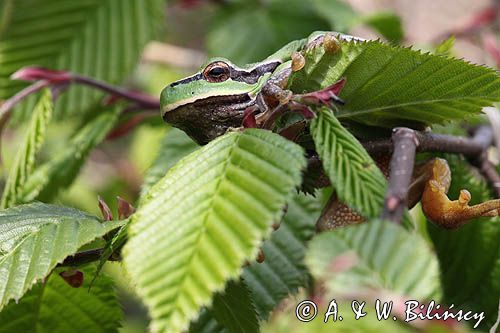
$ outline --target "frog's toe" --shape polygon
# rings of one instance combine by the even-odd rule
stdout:
[[[292,100],[293,94],[293,92],[289,90],[284,90],[277,96],[278,98],[279,103],[283,105],[288,103]]]
[[[305,65],[305,61],[306,63],[304,56],[299,52],[293,52],[291,57],[292,61],[291,67],[293,72],[295,72],[300,71]]]
[[[434,180],[429,180],[429,182],[428,183],[433,193],[434,192],[441,192],[442,188],[441,184],[438,181]]]
[[[467,206],[471,200],[471,195],[469,191],[465,189],[462,189],[459,196],[458,201],[461,206]]]

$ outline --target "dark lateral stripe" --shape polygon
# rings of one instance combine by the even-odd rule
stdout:
[[[274,62],[265,63],[261,65],[254,68],[250,71],[241,70],[230,66],[231,70],[230,77],[233,81],[246,82],[244,83],[252,84],[256,83],[261,75],[265,73],[273,72],[281,63],[280,61],[272,61]],[[190,82],[204,79],[203,75],[201,72],[191,76],[174,82],[170,84],[170,87],[174,87],[181,84],[185,84]]]
[[[178,81],[176,81],[170,84],[170,87],[174,87],[178,85],[188,83],[193,81],[202,80],[203,78],[202,72],[194,75]]]
[[[231,71],[231,78],[235,81],[245,82],[251,84],[256,83],[261,76],[265,73],[273,72],[281,63],[280,61],[272,61],[274,62],[265,63],[252,69],[251,71],[239,70],[232,68]]]

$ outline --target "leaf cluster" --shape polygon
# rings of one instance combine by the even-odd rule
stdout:
[[[273,331],[282,320],[289,333],[298,328],[279,309],[290,307],[290,295],[317,296],[319,287],[325,293],[318,298],[325,303],[330,295],[369,295],[433,299],[487,313],[490,319],[495,312],[499,294],[499,220],[473,222],[453,234],[429,225],[429,236],[409,223],[404,227],[379,220],[387,181],[359,140],[396,126],[434,126],[477,116],[482,108],[500,100],[500,79],[496,71],[449,57],[452,40],[441,45],[437,55],[375,41],[363,42],[341,42],[339,52],[330,53],[320,46],[304,49],[305,67],[291,75],[288,88],[296,94],[324,89],[343,77],[348,80],[340,96],[346,105],[317,107],[306,131],[314,145],[294,143],[270,131],[259,129],[236,129],[200,148],[180,130],[169,128],[161,133],[156,156],[139,183],[129,188],[137,210],[125,221],[105,221],[90,213],[62,205],[64,195],[111,131],[125,118],[120,103],[104,105],[101,93],[71,86],[67,91],[47,90],[20,105],[14,118],[29,120],[3,186],[0,215],[0,332],[66,332],[70,330],[92,332],[116,332],[123,318],[114,288],[116,281],[99,272],[109,257],[123,259],[127,279],[148,310],[153,332],[244,332]],[[131,74],[146,43],[156,37],[165,2],[158,0],[83,0],[7,0],[0,4],[0,99],[8,98],[25,86],[8,78],[18,68],[33,64],[80,73],[115,84],[122,84]],[[313,30],[346,30],[358,24],[369,25],[395,44],[404,37],[398,17],[388,13],[360,17],[343,0],[275,1],[232,1],[215,9],[207,39],[207,50],[242,63],[263,59],[284,43],[306,36]],[[333,191],[340,200],[366,219],[368,223],[315,235],[315,224],[326,201]],[[491,198],[486,188],[460,160],[450,157],[454,180],[449,194],[455,198],[460,187],[468,187],[476,201]],[[316,154],[331,185],[310,197],[297,192],[305,184],[307,158]],[[58,120],[71,124],[78,113],[83,119],[65,140],[61,150],[44,156],[43,151]],[[103,252],[99,265],[63,268],[65,259],[89,249]],[[81,269],[85,277],[82,288],[70,288],[58,274]],[[410,327],[391,322],[374,324],[387,331],[413,331]],[[344,331],[371,329],[346,320]],[[263,263],[255,261],[261,250],[265,258]],[[157,146],[148,141],[140,147]]]

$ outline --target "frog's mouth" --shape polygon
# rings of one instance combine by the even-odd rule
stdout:
[[[230,128],[236,128],[241,126],[245,109],[255,104],[255,99],[246,94],[239,95],[215,96],[197,100],[188,104],[180,106],[163,114],[164,121],[184,131],[199,144],[205,144],[219,136],[224,134]]]

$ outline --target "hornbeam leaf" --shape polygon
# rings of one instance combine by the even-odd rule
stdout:
[[[500,100],[500,76],[492,69],[468,63],[462,60],[420,52],[407,48],[390,46],[376,41],[366,42],[341,42],[341,50],[334,54],[328,53],[321,47],[312,48],[305,52],[306,63],[303,69],[294,73],[290,79],[290,89],[298,93],[317,90],[329,86],[342,77],[346,78],[346,84],[340,95],[346,104],[338,107],[337,118],[375,126],[391,128],[398,126],[409,126],[416,123],[430,124],[443,123],[449,120],[460,120],[479,113],[483,107]]]
[[[283,207],[291,197],[292,190],[300,184],[302,170],[306,164],[302,148],[273,133],[264,130],[250,129],[245,131],[229,133],[217,139],[183,159],[158,182],[142,200],[142,204],[132,217],[128,242],[123,249],[124,263],[137,287],[137,291],[146,304],[153,319],[152,326],[153,331],[179,332],[186,329],[190,321],[195,318],[201,306],[210,305],[212,293],[223,289],[226,281],[239,276],[244,262],[255,258],[262,239],[270,233],[272,224],[280,219]]]
[[[113,127],[117,123],[120,110],[117,106],[101,108],[101,113],[82,127],[69,141],[67,148],[56,154],[52,159],[36,168],[32,175],[27,179],[21,195],[20,200],[25,203],[35,200],[48,201],[52,200],[58,193],[60,189],[68,188],[76,177],[80,169],[85,162],[92,149],[102,142],[106,135]]]
[[[289,295],[297,293],[300,287],[306,287],[310,280],[310,274],[304,263],[304,259],[307,243],[314,234],[314,226],[321,210],[321,196],[314,197],[298,194],[289,202],[287,210],[278,230],[272,233],[270,239],[266,240],[262,247],[265,258],[263,263],[254,262],[245,268],[242,275],[244,283],[248,287],[253,302],[261,321],[267,320],[271,312]],[[196,321],[191,324],[189,332],[223,332],[224,326],[215,317],[211,310],[204,309]]]
[[[75,1],[53,0],[17,0],[9,1],[10,5],[6,10],[5,16],[9,18],[5,25],[0,22],[0,99],[5,99],[11,96],[24,86],[25,82],[10,80],[10,75],[22,67],[34,65],[78,73],[115,84],[121,83],[135,66],[146,43],[155,37],[157,29],[161,21],[164,4],[164,0],[97,0]],[[73,86],[62,97],[56,108],[56,115],[60,118],[66,114],[80,112],[95,104],[97,98],[103,94],[91,89]]]
[[[116,294],[112,280],[105,275],[101,275],[89,290],[89,278],[96,270],[91,266],[79,268],[84,274],[84,284],[78,288],[74,288],[68,285],[56,272],[50,276],[46,282],[37,284],[27,293],[21,299],[18,303],[10,302],[0,313],[0,333],[22,332],[45,333],[87,332],[98,333],[106,333],[117,332],[123,315]]]
[[[380,214],[383,204],[386,186],[386,181],[381,171],[356,138],[341,125],[338,119],[334,117],[331,109],[321,108],[317,117],[311,123],[311,131],[317,151],[323,163],[324,168],[340,200],[366,217],[376,217]]]
[[[326,282],[331,292],[339,296],[343,293],[350,295],[354,292],[361,292],[369,290],[383,291],[420,300],[435,299],[441,295],[441,291],[437,258],[423,238],[419,234],[409,232],[402,227],[390,222],[377,220],[368,221],[370,222],[338,229],[323,233],[312,240],[306,255],[306,263],[314,277]]]
[[[33,203],[0,211],[0,309],[11,299],[18,300],[33,284],[47,276],[54,267],[68,256],[75,253],[80,247],[116,228],[121,225],[121,222],[111,222],[102,223],[98,218],[71,208],[37,203]]]
[[[33,112],[30,124],[28,128],[28,132],[21,146],[18,150],[14,163],[11,168],[2,197],[0,208],[5,208],[15,205],[19,200],[25,183],[32,173],[35,165],[35,158],[37,153],[41,147],[45,138],[46,130],[52,116],[53,109],[52,96],[49,90],[46,90],[40,99]]]
[[[321,196],[315,197],[303,195],[295,195],[288,205],[287,213],[285,214],[278,230],[273,233],[269,240],[265,241],[262,247],[265,257],[264,262],[260,263],[255,262],[244,269],[243,276],[245,282],[249,288],[258,313],[261,320],[267,320],[270,313],[284,299],[290,294],[294,294],[302,287],[306,287],[309,282],[310,275],[304,263],[304,259],[307,243],[314,234],[315,223],[321,211]]]
[[[214,296],[213,305],[210,311],[211,311],[216,319],[227,329],[228,333],[255,333],[259,332],[259,324],[257,314],[251,299],[250,292],[243,281],[229,281],[223,293],[219,293]]]

